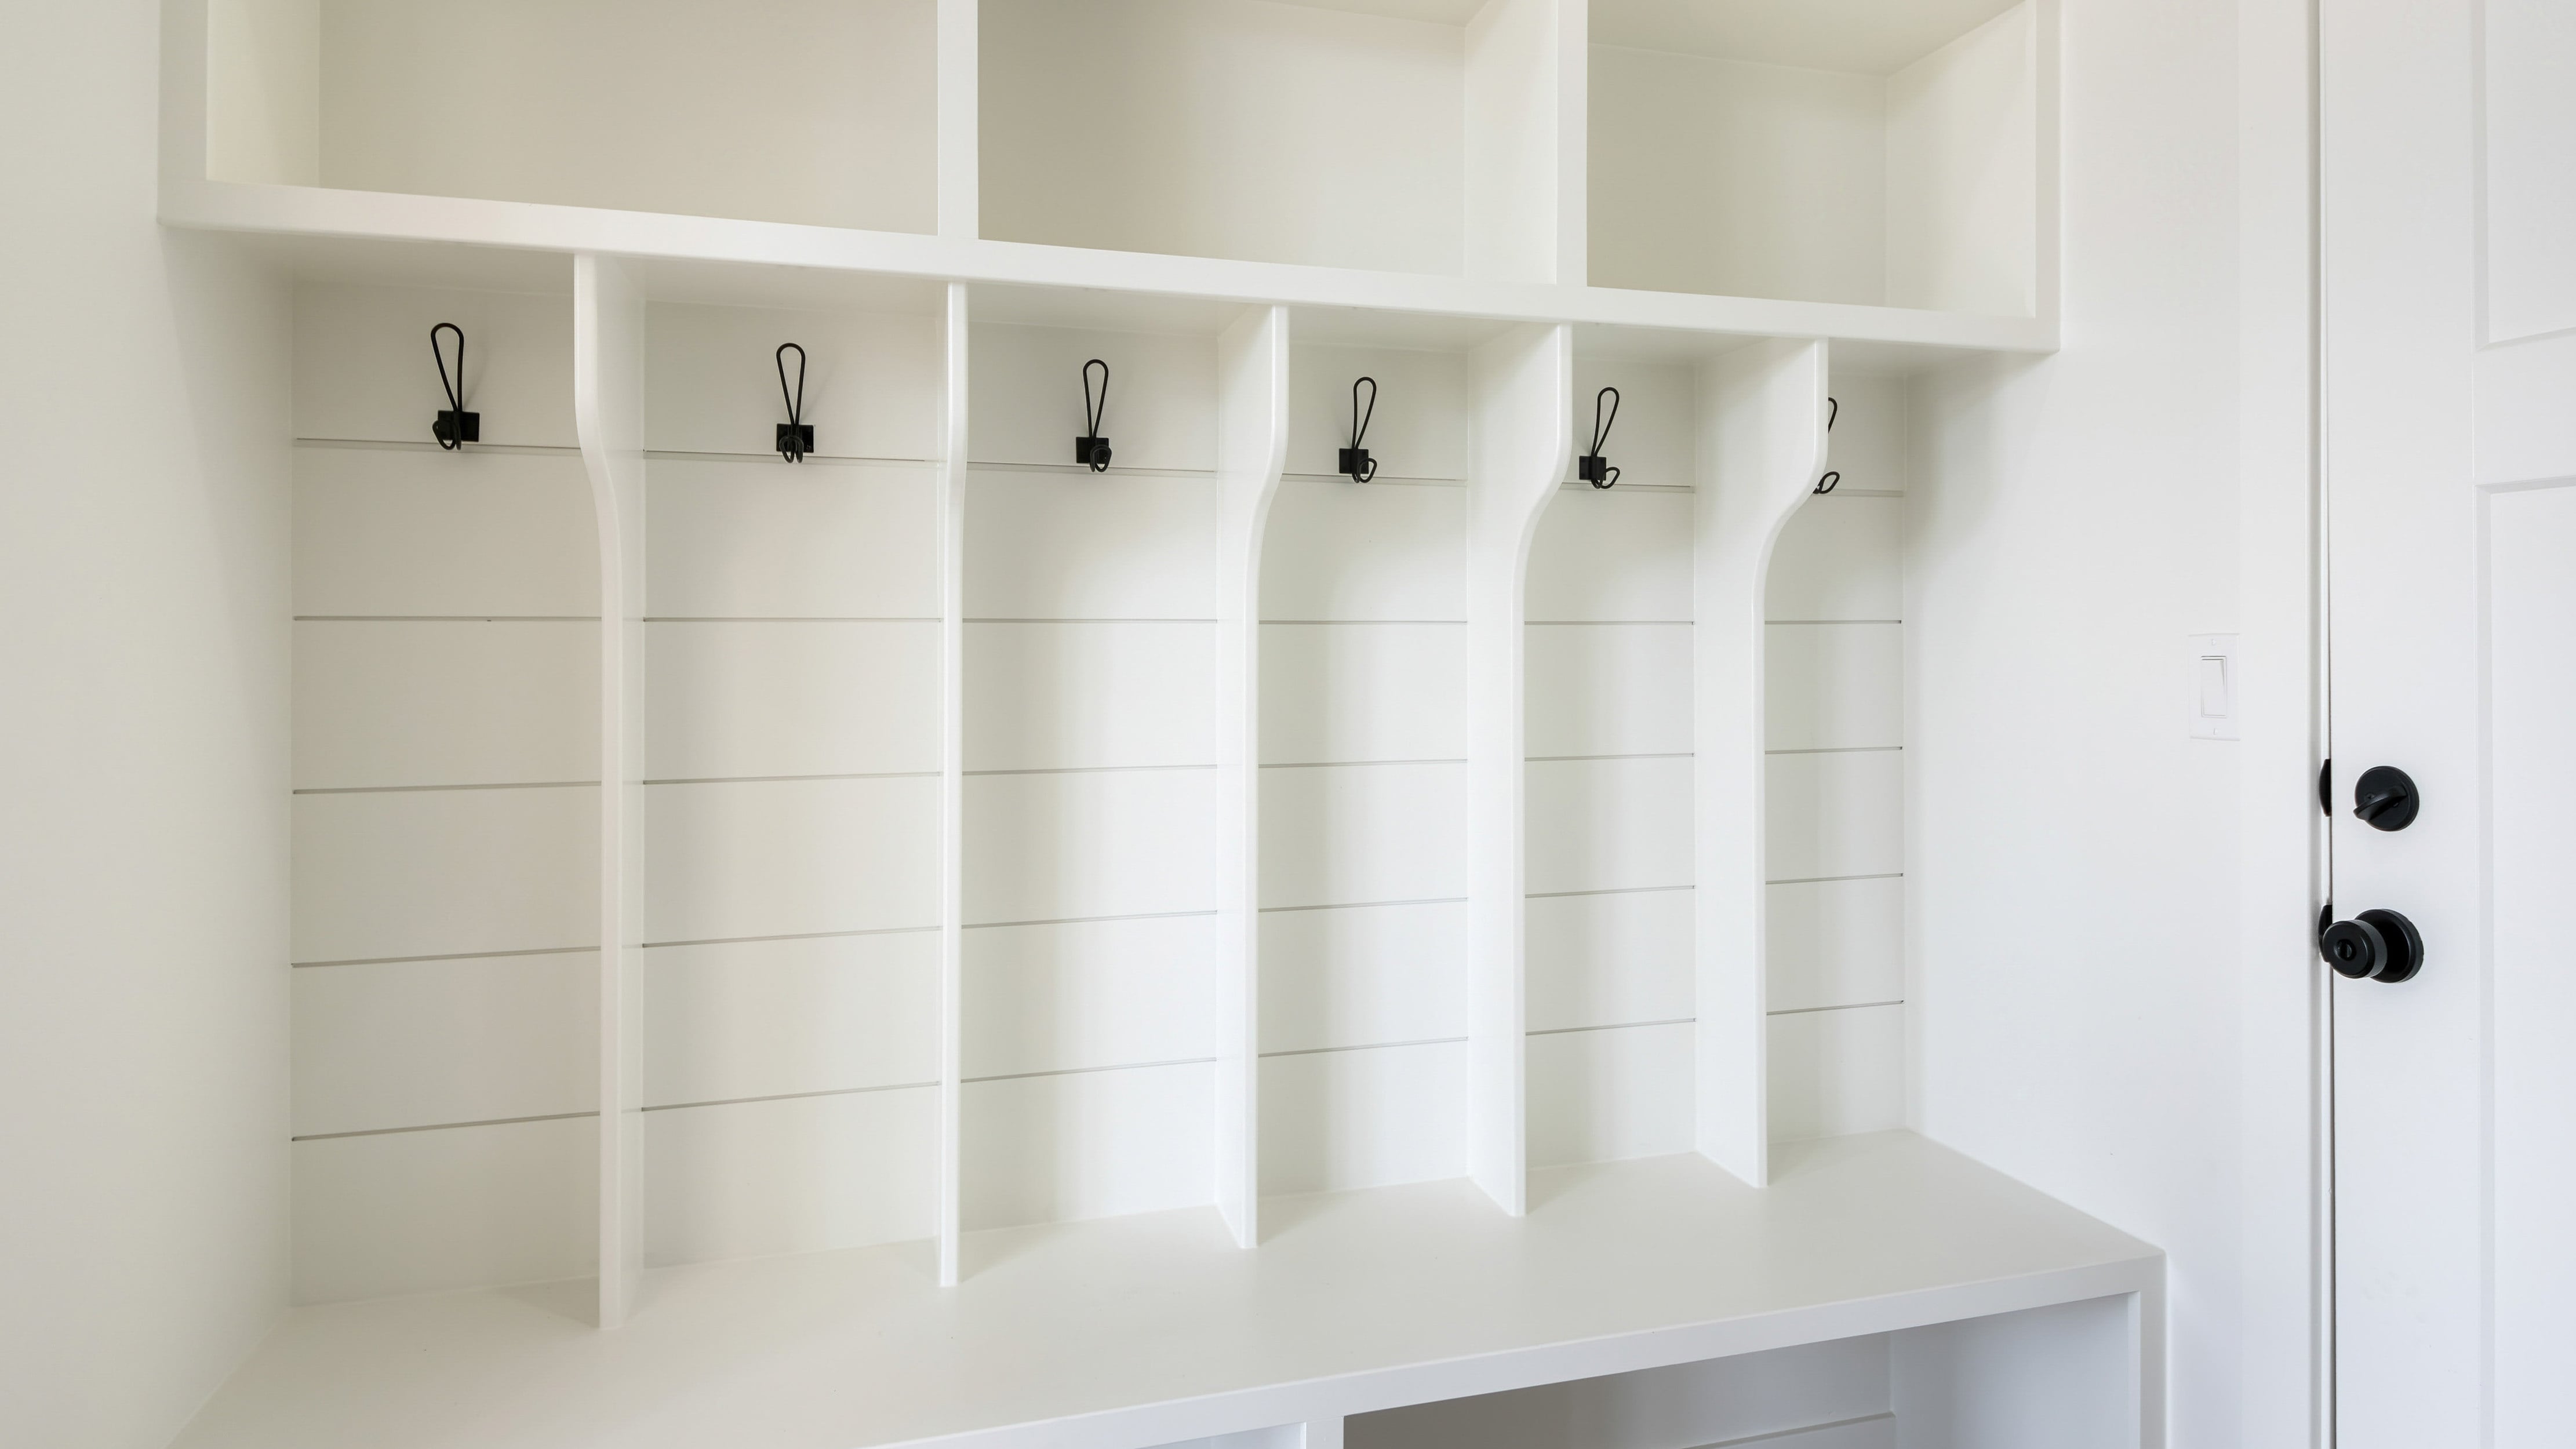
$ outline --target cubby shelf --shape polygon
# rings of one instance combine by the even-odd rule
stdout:
[[[792,38],[820,30],[820,59],[840,59],[893,96],[847,111],[779,95],[871,91],[814,78],[772,84],[727,40],[708,57],[703,8],[671,0],[655,47],[633,45],[633,19],[573,6],[502,46],[578,55],[600,29],[629,40],[544,85],[499,65],[457,73],[364,0],[178,0],[166,48],[161,216],[173,225],[260,233],[615,255],[1459,316],[2002,351],[2049,351],[2056,345],[2055,0],[2026,0],[2005,19],[2025,46],[1914,106],[1884,98],[1891,59],[1859,44],[1849,129],[1884,126],[1888,159],[1863,177],[1747,175],[1744,108],[1710,119],[1716,159],[1660,188],[1634,164],[1591,160],[1585,95],[1605,50],[1584,37],[1638,29],[1615,12],[1587,21],[1586,0],[1497,0],[1491,25],[1470,5],[1118,0],[1067,54],[1028,28],[1068,24],[1064,7],[907,0],[763,16]],[[1425,68],[1473,124],[1435,139],[1389,139],[1373,97]],[[1118,67],[1153,64],[1166,32],[1185,34],[1171,60],[1207,71],[1170,114],[1127,105],[1087,125],[1084,97],[1166,92]],[[649,94],[681,139],[656,150],[613,122]],[[734,160],[816,148],[860,161],[771,176]],[[552,124],[538,101],[600,112],[561,148],[525,144]],[[510,12],[456,0],[439,34],[470,37]],[[527,112],[446,135],[423,87],[449,109]],[[1925,30],[1903,7],[1866,0],[1852,26]],[[363,55],[385,73],[369,86],[322,82]],[[1879,144],[1854,133],[1817,153],[1838,164]],[[1206,133],[1227,138],[1229,165],[1196,160]],[[1956,0],[1932,19],[1991,14],[1991,0]],[[718,82],[672,89],[673,68],[718,71]],[[1626,244],[1639,232],[1661,237],[1680,262]],[[1368,62],[1349,75],[1322,61],[1339,47]],[[1587,228],[1611,260],[1586,267]],[[981,42],[986,25],[1014,38],[997,49]],[[1832,272],[1806,281],[1789,257]]]
[[[334,1449],[341,1445],[555,1449],[705,1442],[759,1449],[933,1443],[976,1449],[1122,1449],[1290,1425],[1308,1446],[1340,1442],[1346,1415],[1860,1337],[2015,1321],[2012,1315],[2058,1312],[2021,1336],[2019,1372],[2050,1390],[2013,1399],[2014,1444],[2088,1444],[2153,1397],[2163,1307],[2161,1253],[1946,1150],[1900,1132],[1799,1148],[1767,1191],[1750,1190],[1696,1158],[1665,1158],[1541,1173],[1527,1218],[1500,1218],[1460,1183],[1273,1200],[1273,1240],[1248,1258],[1205,1210],[970,1235],[968,1283],[939,1290],[913,1245],[662,1270],[647,1278],[648,1313],[614,1336],[581,1333],[575,1296],[549,1286],[297,1309],[173,1449]],[[1910,1442],[1969,1445],[1945,1435],[1935,1408]],[[2000,1392],[2000,1382],[1947,1386],[1958,1405]]]
[[[661,1443],[708,1424],[729,1442],[1139,1445],[1241,1431],[1331,1449],[1350,1415],[1731,1355],[1891,1335],[1853,1392],[1885,1402],[1899,1360],[1966,1382],[2074,1373],[2093,1418],[2026,1443],[2152,1444],[2161,1263],[2153,1251],[1902,1132],[1904,1062],[1901,508],[1906,390],[1876,372],[2055,346],[2055,0],[1863,0],[1821,41],[1790,0],[1750,0],[1711,35],[1649,0],[870,0],[761,6],[764,49],[704,0],[514,6],[495,0],[172,0],[165,58],[163,220],[257,234],[296,280],[297,776],[295,1316],[183,1443]],[[422,442],[417,339],[434,319],[465,327],[483,439],[453,455]],[[1985,1365],[1933,1325],[2069,1306],[2081,1347]],[[780,341],[810,363],[811,457],[771,453]],[[1114,467],[1072,462],[1085,362],[1109,364]],[[1621,391],[1614,492],[1575,476],[1601,388]],[[1359,376],[1377,382],[1368,482],[1338,475]],[[1681,134],[1669,189],[1629,155],[1645,132]],[[440,132],[428,78],[494,111]],[[507,32],[497,54],[438,55],[462,33]]]

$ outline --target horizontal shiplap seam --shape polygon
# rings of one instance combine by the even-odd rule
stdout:
[[[660,616],[646,615],[640,621],[648,625],[661,624],[875,624],[938,625],[945,621],[938,616]]]
[[[972,778],[1186,772],[1212,771],[1219,768],[1214,761],[1205,762],[1150,764],[964,769],[962,775]]]
[[[307,969],[493,959],[512,957],[596,953],[596,945],[577,945],[488,951],[306,961],[293,961],[288,964],[294,969]]]
[[[940,460],[886,455],[846,455],[823,453],[807,453],[798,466],[886,467],[927,469],[938,466]],[[784,461],[774,449],[765,452],[697,451],[646,448],[642,454],[647,461],[681,461],[716,463],[763,462],[784,465]]]
[[[600,781],[592,779],[563,781],[506,782],[368,786],[298,787],[290,792],[297,796],[352,795],[406,793],[429,793],[598,788]]]
[[[967,1076],[960,1079],[966,1085],[1055,1077],[1098,1074],[1112,1072],[1214,1064],[1219,1059],[1214,1056],[1040,1070],[1022,1072]]]
[[[640,947],[649,950],[792,941],[840,939],[934,933],[942,929],[937,923],[929,924],[833,931],[643,942]]]
[[[493,1127],[596,1118],[601,1114],[595,1110],[517,1117],[297,1135],[290,1137],[290,1142],[322,1141],[487,1127]]]
[[[290,1143],[520,1125],[557,1121],[596,1119],[600,1114],[595,1109],[576,1112],[397,1126],[291,1136]],[[935,1081],[881,1084],[701,1101],[649,1103],[638,1109],[646,1113],[871,1094],[882,1092],[932,1089],[940,1085]]]
[[[356,623],[379,624],[454,623],[565,623],[596,624],[601,621],[599,615],[512,615],[490,614],[446,615],[366,615],[300,614],[291,616],[295,623]]]
[[[340,439],[299,437],[293,440],[292,446],[300,449],[436,453],[449,451],[433,440]],[[554,445],[530,444],[475,443],[464,446],[462,456],[489,454],[509,456],[542,456],[577,460],[581,454],[577,444]]]
[[[1004,929],[1027,927],[1045,927],[1110,923],[1132,921],[1211,917],[1221,914],[1217,909],[1205,909],[1044,919],[993,921],[969,921],[961,924],[962,930]]]
[[[1765,1013],[1770,1016],[1780,1016],[1852,1010],[1904,1005],[1904,998],[1877,1001],[1841,1003],[1807,1007],[1772,1009]]]
[[[1765,619],[1766,625],[1779,626],[1847,626],[1866,625],[1877,626],[1900,625],[1905,621],[1897,618],[1856,618],[1852,619]]]
[[[963,623],[970,626],[991,625],[1157,625],[1178,624],[1214,626],[1219,620],[1207,617],[1006,616],[972,616],[962,619]]]
[[[805,774],[646,778],[641,783],[648,786],[717,785],[726,784],[813,782],[941,778],[939,769],[923,770]]]
[[[1426,758],[1334,761],[1299,761],[1265,762],[1258,768],[1266,770],[1352,769],[1409,766],[1456,766],[1468,764],[1468,760],[1463,757],[1436,757]]]
[[[1765,754],[1769,756],[1783,756],[1870,753],[1900,753],[1905,748],[1899,744],[1891,745],[1828,747],[1811,747],[1766,749]]]
[[[1525,892],[1524,898],[1532,900],[1656,893],[1682,892],[1696,890],[1695,884],[1686,884]]]
[[[1692,494],[1698,490],[1691,485],[1632,483],[1623,480],[1615,485],[1619,493]],[[1610,491],[1606,489],[1597,489],[1592,485],[1578,479],[1563,482],[1558,485],[1562,491],[1577,492]]]
[[[1524,1034],[1531,1037],[1639,1029],[1679,1025],[1696,1024],[1697,1017],[1687,1017],[1631,1022],[1604,1023],[1578,1026],[1528,1029]]]
[[[1430,905],[1466,904],[1468,897],[1444,897],[1440,898],[1415,898],[1373,901],[1328,903],[1282,906],[1262,906],[1257,909],[1259,914],[1338,910],[1351,910]]]
[[[1342,485],[1350,487],[1371,487],[1394,486],[1401,487],[1466,488],[1467,480],[1460,478],[1379,474],[1370,478],[1366,483],[1356,483],[1344,474],[1287,471],[1282,474],[1283,481],[1292,481]]]
[[[1797,878],[1783,878],[1766,880],[1765,885],[1785,885],[1893,879],[1903,879],[1904,872],[1863,873]]]
[[[1467,621],[1462,618],[1381,619],[1322,619],[1300,618],[1266,618],[1259,621],[1262,626],[1327,627],[1464,627]]]
[[[1524,757],[1524,763],[1559,763],[1662,759],[1694,759],[1695,753],[1688,751],[1673,752],[1647,752],[1553,755],[1529,755]]]
[[[1575,628],[1668,627],[1694,627],[1695,621],[1691,619],[1524,619],[1524,625],[1530,627]]]
[[[1114,465],[1097,473],[1086,464],[1065,463],[979,461],[970,459],[965,466],[970,475],[979,472],[1054,475],[1085,479],[1100,477],[1112,478],[1171,479],[1212,482],[1220,481],[1221,473],[1213,468],[1151,468]]]
[[[646,1112],[673,1111],[870,1094],[884,1092],[919,1090],[936,1088],[939,1084],[936,1080],[914,1082],[903,1082],[729,1098],[682,1102],[647,1103],[640,1110]]]
[[[1463,1044],[1470,1039],[1464,1036],[1448,1037],[1289,1049],[1267,1050],[1258,1053],[1259,1058],[1265,1060],[1296,1057]]]

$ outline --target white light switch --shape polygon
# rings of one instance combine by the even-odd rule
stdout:
[[[2236,660],[2237,636],[2232,634],[2190,635],[2192,732],[2194,738],[2233,740],[2239,738],[2237,719],[2238,682]]]

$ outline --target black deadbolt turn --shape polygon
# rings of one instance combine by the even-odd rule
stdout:
[[[2421,937],[2408,919],[2395,911],[2373,909],[2361,912],[2353,919],[2327,925],[2319,937],[2320,952],[2337,973],[2353,980],[2370,979],[2389,984],[2404,982],[2416,974],[2424,961]]]
[[[2366,770],[2355,783],[2355,816],[2375,829],[2392,832],[2406,829],[2417,817],[2420,801],[2416,785],[2401,768],[2382,765]]]

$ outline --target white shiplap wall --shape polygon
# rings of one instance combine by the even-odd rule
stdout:
[[[1318,345],[1292,350],[1289,446],[1261,563],[1261,1177],[1267,1193],[1335,1190],[1464,1175],[1467,1114],[1466,491],[1474,410],[1468,358],[1456,354]],[[1380,388],[1365,443],[1380,466],[1373,482],[1355,485],[1333,472],[1351,427],[1352,383],[1365,374]]]
[[[590,1273],[595,1257],[596,546],[587,484],[570,436],[570,299],[316,286],[297,299],[296,1294],[309,1300]],[[646,959],[647,1254],[656,1263],[927,1236],[933,1226],[936,985],[937,604],[930,466],[941,402],[936,318],[656,306],[651,317],[647,711],[651,890]],[[445,455],[423,440],[438,395],[425,334],[437,320],[457,320],[470,337],[468,403],[483,414],[484,445]],[[791,470],[766,450],[777,407],[770,349],[787,339],[812,354],[807,403],[824,455]]]
[[[937,1153],[939,641],[935,495],[943,340],[938,317],[655,304],[647,319],[647,896],[643,986],[647,1262],[659,1264],[925,1238],[935,1230]],[[774,349],[791,340],[806,349],[804,417],[815,425],[818,455],[790,467],[771,448],[782,416]]]
[[[1215,346],[1213,337],[998,325],[974,328],[966,512],[962,1223],[968,1229],[1184,1207],[1213,1201],[1215,880],[1212,868],[1216,778],[1212,712],[1220,491],[1215,476]],[[1082,364],[1096,356],[1112,369],[1105,422],[1118,466],[1098,475],[1069,462],[1083,423]]]
[[[569,414],[569,299],[312,286],[297,304],[296,1292],[313,1300],[588,1274],[594,1257],[596,542]],[[936,315],[654,305],[648,330],[646,1238],[654,1264],[930,1237],[937,1229],[939,610],[934,482],[943,344]],[[985,324],[974,329],[966,569],[963,1223],[970,1229],[1200,1205],[1212,1200],[1217,1005],[1214,860],[1215,350],[1213,337]],[[1289,457],[1262,558],[1261,1189],[1334,1190],[1462,1175],[1467,1122],[1464,516],[1474,402],[1464,354],[1311,345],[1294,349]],[[1567,485],[1541,521],[1528,574],[1529,1118],[1534,1165],[1682,1152],[1691,1146],[1691,537],[1694,383],[1687,368],[1602,361],[1578,369],[1580,430],[1598,386],[1621,387],[1614,491]],[[1771,593],[1773,1129],[1788,1138],[1902,1122],[1897,533],[1902,387],[1846,377],[1833,454],[1845,482],[1790,523]],[[486,444],[448,455],[423,441],[437,386],[422,343],[434,320],[465,325]],[[777,342],[804,344],[820,454],[793,468],[771,454]],[[1118,468],[1098,476],[1063,461],[1081,422],[1080,363],[1109,359]],[[1360,374],[1379,379],[1372,485],[1331,472]]]
[[[1831,494],[1812,499],[1789,521],[1775,553],[1767,600],[1769,955],[1768,1106],[1777,1141],[1840,1135],[1904,1126],[1903,799],[1901,531],[1904,483],[1905,387],[1900,379],[1837,374],[1832,385],[1840,410],[1830,437],[1829,465],[1844,475]]]
[[[589,1273],[595,1262],[597,671],[597,553],[587,480],[573,444],[570,298],[309,286],[295,300],[295,462],[294,1294],[307,1301]],[[441,395],[426,336],[439,320],[467,331],[467,404],[482,413],[484,446],[466,454],[440,453],[427,437]]]

